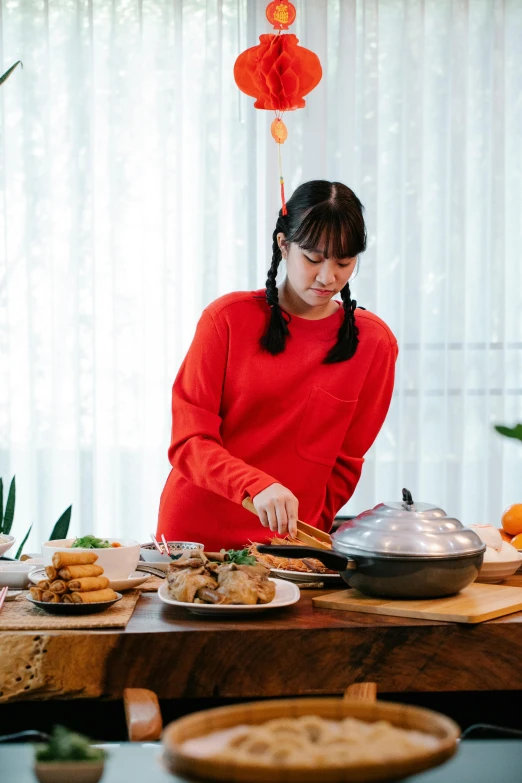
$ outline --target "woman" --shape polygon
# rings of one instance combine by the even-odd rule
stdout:
[[[204,310],[191,346],[174,383],[172,400],[173,422],[169,459],[173,467],[161,497],[158,530],[168,540],[200,541],[210,550],[244,547],[250,541],[264,541],[275,533],[295,535],[297,518],[328,532],[336,514],[352,495],[360,477],[364,457],[385,420],[393,389],[397,344],[391,330],[376,316],[355,306],[347,283],[367,243],[362,204],[351,190],[338,182],[312,181],[299,186],[287,204],[288,215],[279,214],[273,237],[273,257],[264,291],[232,293],[219,298]],[[279,289],[275,286],[280,260],[286,260],[286,278]],[[240,505],[245,497],[251,497],[261,520]],[[342,304],[333,299],[340,292]]]

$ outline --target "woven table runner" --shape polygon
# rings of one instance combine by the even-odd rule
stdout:
[[[161,577],[151,576],[149,579],[140,585],[139,585],[137,589],[143,592],[157,592],[161,584],[167,580]]]
[[[98,613],[85,615],[52,615],[35,606],[24,597],[29,593],[23,593],[14,600],[5,602],[0,612],[0,632],[8,630],[53,630],[99,628],[117,627],[124,628],[131,617],[140,595],[140,590],[132,590],[123,594],[123,598],[112,606]]]

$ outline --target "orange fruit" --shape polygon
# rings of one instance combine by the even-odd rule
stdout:
[[[506,533],[503,529],[500,529],[500,534],[503,540],[507,542],[507,543],[511,543],[513,538],[514,537],[510,534]]]
[[[522,534],[517,534],[519,535],[514,536],[510,542],[512,546],[519,550],[522,550]]]
[[[517,503],[510,506],[503,512],[501,520],[503,530],[512,535],[517,535],[522,533],[522,503]]]

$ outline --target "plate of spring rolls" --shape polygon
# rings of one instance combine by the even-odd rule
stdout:
[[[127,579],[109,579],[109,584],[107,585],[116,592],[122,592],[137,587],[142,584],[150,578],[151,574],[139,571],[135,571]],[[28,573],[28,579],[37,586],[40,581],[49,579],[44,566],[38,566]]]
[[[46,566],[43,579],[39,580],[35,586],[31,587],[27,599],[36,606],[54,614],[89,614],[103,611],[122,598],[121,594],[116,592],[110,587],[108,578],[104,575],[102,567],[95,564],[98,557],[95,552],[83,551],[60,551],[53,555],[52,566]]]

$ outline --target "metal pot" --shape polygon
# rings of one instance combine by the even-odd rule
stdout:
[[[409,490],[403,490],[403,502],[382,503],[347,522],[332,534],[332,551],[303,546],[257,546],[260,552],[291,558],[315,557],[328,568],[339,571],[346,584],[370,596],[403,599],[434,598],[456,594],[476,578],[481,567],[486,546],[475,532],[464,527],[457,519],[448,517],[442,509],[426,503],[414,504]]]

